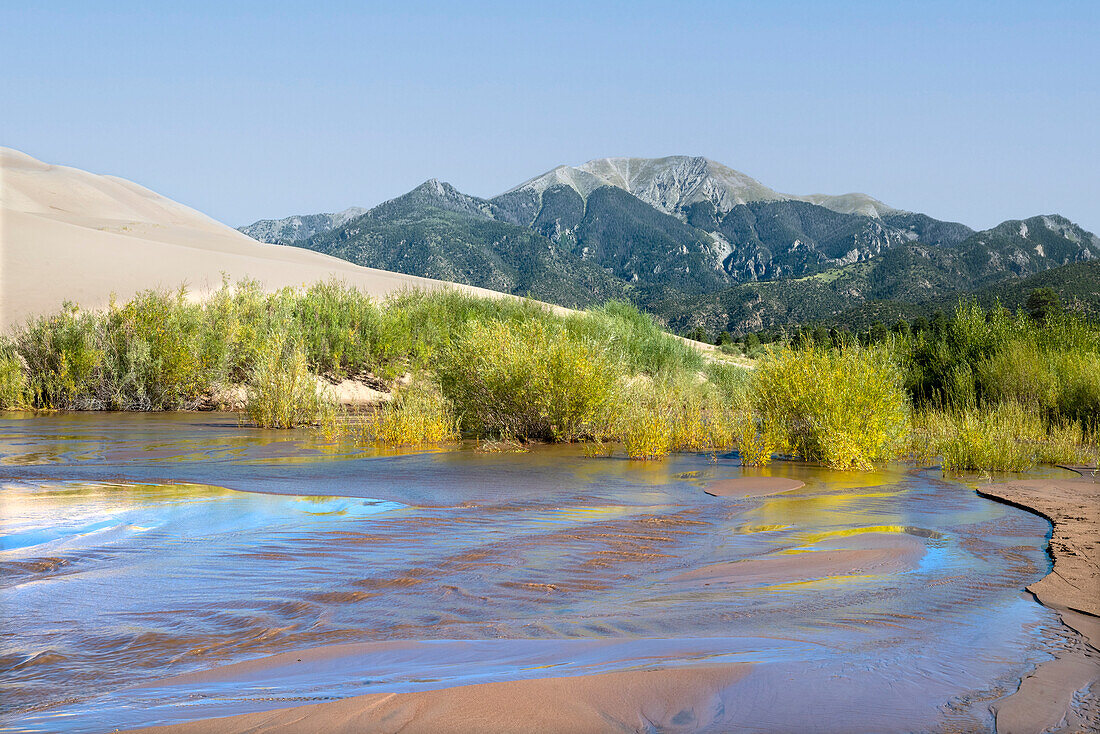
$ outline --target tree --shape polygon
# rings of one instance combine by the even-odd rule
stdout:
[[[710,343],[710,339],[705,330],[702,326],[697,326],[686,334],[686,338],[701,342]]]
[[[929,321],[925,316],[921,315],[914,320],[912,326],[912,333],[924,333],[930,330],[930,326]]]
[[[847,325],[843,325],[838,329],[834,329],[831,334],[833,341],[833,345],[838,348],[842,348],[854,344],[857,340]]]
[[[910,326],[908,322],[899,318],[892,328],[892,331],[896,334],[903,336],[910,336]]]
[[[877,343],[885,340],[888,335],[888,331],[884,323],[880,319],[871,325],[868,335],[868,339],[870,343]]]
[[[947,318],[944,312],[938,309],[933,315],[931,322],[931,330],[935,336],[939,337],[946,333],[948,322]]]
[[[1030,292],[1026,304],[1027,309],[1032,319],[1038,322],[1045,322],[1062,313],[1064,309],[1059,296],[1052,287],[1035,288]]]
[[[744,345],[746,352],[760,346],[760,338],[754,333],[747,333],[744,338]]]
[[[721,346],[733,343],[733,340],[731,335],[728,331],[724,330],[721,331],[716,340],[716,345]]]

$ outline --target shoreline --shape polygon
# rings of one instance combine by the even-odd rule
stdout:
[[[689,667],[679,667],[485,683],[407,693],[374,693],[325,702],[131,730],[126,734],[201,734],[214,731],[224,734],[309,734],[316,732],[435,734],[441,732],[480,734],[583,734],[607,731],[690,731],[698,725],[706,726],[725,716],[721,692],[749,674],[751,663]]]
[[[1036,514],[1051,523],[1053,530],[1046,549],[1052,561],[1051,572],[1026,588],[1038,602],[1055,612],[1071,633],[1063,649],[1022,679],[1018,690],[993,705],[997,732],[1070,732],[1096,730],[1100,717],[1094,702],[1100,691],[1100,478],[1093,467],[1063,467],[1079,473],[1082,478],[1020,480],[980,486],[974,489],[979,496]]]

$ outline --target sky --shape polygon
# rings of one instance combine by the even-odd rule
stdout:
[[[0,0],[0,143],[52,163],[123,176],[235,226],[266,218],[372,205],[404,193],[429,178],[439,178],[472,195],[492,196],[558,165],[607,156],[703,155],[748,174],[779,191],[795,194],[865,192],[894,206],[981,228],[1037,214],[1060,213],[1100,234],[1100,2],[670,2],[421,3],[123,2]]]

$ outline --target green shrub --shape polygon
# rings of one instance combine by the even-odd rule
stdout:
[[[79,311],[75,305],[66,304],[62,311],[52,316],[40,318],[32,322],[15,336],[15,348],[25,364],[28,389],[34,406],[49,409],[96,408],[96,376],[103,358],[103,353],[96,315]]]
[[[0,409],[13,409],[22,408],[27,405],[27,384],[22,364],[11,345],[0,344]]]
[[[971,470],[981,471],[1022,472],[1033,468],[1038,464],[1056,464],[1088,461],[1093,452],[1079,422],[1048,426],[1034,408],[1013,402],[1005,402],[981,409],[973,408],[928,412],[920,416],[919,423],[943,459],[944,472]]]
[[[220,378],[225,360],[224,349],[219,345],[209,349],[208,339],[215,336],[207,327],[203,306],[185,301],[185,294],[182,290],[173,295],[152,291],[140,293],[122,307],[114,307],[98,322],[105,348],[95,390],[97,399],[111,409],[167,410],[194,407],[211,388],[213,381]]]
[[[304,351],[296,344],[274,339],[268,346],[261,350],[254,364],[250,380],[247,386],[245,408],[250,420],[259,427],[283,429],[315,424],[332,405],[332,400],[322,394],[315,376],[310,372]]]
[[[1052,421],[1078,421],[1088,430],[1097,431],[1100,427],[1100,354],[1081,350],[1072,351],[1066,350],[1053,353],[1050,358],[1052,369],[1057,379],[1057,388],[1053,408],[1049,413]]]
[[[437,368],[444,394],[453,401],[464,428],[479,436],[564,441],[578,440],[601,432],[615,399],[617,381],[621,372],[604,351],[556,326],[537,320],[523,322],[470,322],[440,355]]]
[[[630,373],[640,373],[655,376],[665,373],[673,374],[685,371],[695,372],[703,369],[704,361],[698,349],[663,330],[651,315],[642,312],[632,304],[620,301],[610,301],[579,316],[568,318],[566,322],[571,334],[596,344],[606,351],[610,358]]]
[[[793,452],[808,460],[821,461],[835,468],[869,468],[873,461],[894,459],[902,452],[910,428],[908,400],[897,368],[883,349],[848,348],[841,351],[813,348],[796,351],[781,348],[760,361],[753,374],[750,390],[753,403],[763,420],[784,434]]]
[[[299,337],[312,367],[319,372],[329,372],[339,375],[353,374],[371,369],[376,363],[375,351],[379,342],[381,318],[378,305],[362,292],[336,281],[313,285],[294,299],[292,310]]]

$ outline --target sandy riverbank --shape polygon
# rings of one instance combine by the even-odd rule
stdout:
[[[365,695],[319,704],[136,730],[134,734],[197,734],[214,731],[224,734],[311,734],[315,732],[371,734],[376,732],[482,734],[497,732],[513,734],[578,734],[613,731],[692,731],[719,722],[725,713],[718,693],[743,677],[750,670],[748,665],[722,665],[489,683],[413,693]]]
[[[1049,547],[1054,566],[1048,575],[1028,588],[1041,603],[1057,612],[1071,632],[1062,650],[1054,660],[1042,664],[1030,675],[1022,680],[1019,690],[994,706],[999,734],[1096,731],[1100,725],[1100,708],[1096,705],[1100,690],[1100,516],[1100,479],[1093,471],[1082,469],[1080,479],[1058,478],[1016,481],[979,487],[978,494],[1032,511],[1048,519],[1054,527]]]

